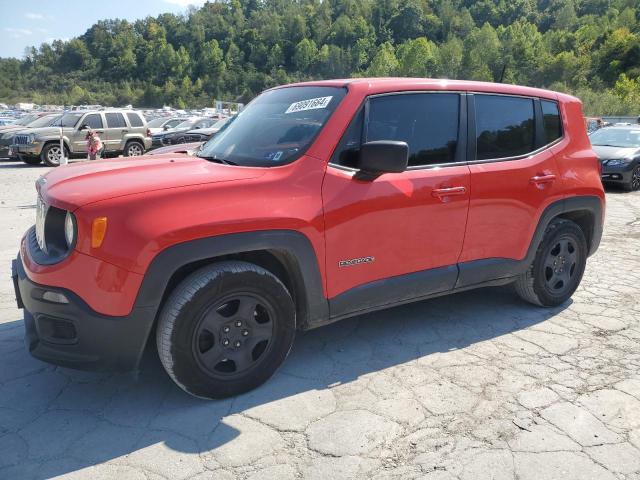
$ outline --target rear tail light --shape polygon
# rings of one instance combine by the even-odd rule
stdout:
[[[600,176],[602,176],[603,170],[603,166],[602,162],[598,159],[597,158],[598,172]]]
[[[147,137],[151,137],[151,133],[150,129],[147,129],[146,131],[146,135]]]

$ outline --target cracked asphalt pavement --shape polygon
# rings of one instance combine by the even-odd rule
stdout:
[[[222,401],[202,401],[185,395],[164,373],[153,349],[148,350],[138,375],[77,372],[39,362],[24,351],[22,314],[16,307],[8,268],[24,231],[33,223],[35,214],[34,180],[47,169],[0,163],[0,260],[5,272],[0,279],[0,479],[50,478],[192,479],[411,479],[444,480],[459,479],[578,480],[640,479],[640,193],[609,192],[605,232],[599,252],[589,260],[584,280],[571,301],[556,309],[539,309],[520,301],[509,287],[485,289],[413,304],[355,318],[298,335],[292,353],[281,370],[264,386],[243,396]]]

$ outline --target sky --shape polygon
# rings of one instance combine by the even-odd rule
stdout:
[[[22,58],[26,47],[35,46],[58,39],[67,40],[82,34],[99,19],[124,18],[131,21],[164,13],[184,13],[189,5],[202,5],[205,0],[90,0],[86,1],[70,0],[0,0],[0,57],[13,57]]]

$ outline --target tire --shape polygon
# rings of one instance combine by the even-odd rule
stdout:
[[[565,219],[556,219],[547,227],[543,239],[538,248],[533,262],[527,271],[519,276],[515,283],[515,290],[521,298],[535,305],[549,307],[560,305],[570,298],[579,285],[585,269],[588,250],[584,234],[579,226],[573,222]]]
[[[629,182],[623,185],[623,189],[628,192],[640,190],[640,163],[636,165],[632,173],[631,178]]]
[[[36,157],[32,156],[20,155],[19,160],[29,165],[37,165],[42,163],[42,159],[41,158],[36,156]]]
[[[50,143],[45,145],[40,155],[40,159],[48,166],[52,167],[56,167],[60,165],[60,143]],[[68,150],[65,145],[64,151],[64,155],[68,158],[69,154]]]
[[[161,311],[156,334],[158,353],[162,364],[169,375],[180,388],[193,396],[209,399],[225,398],[252,390],[270,378],[284,361],[292,346],[295,335],[295,307],[291,296],[281,281],[267,270],[250,263],[239,261],[225,261],[204,267],[191,274],[174,289]]]
[[[128,157],[133,156],[140,156],[144,154],[144,145],[138,141],[133,140],[128,142],[125,146],[124,152],[124,156]]]

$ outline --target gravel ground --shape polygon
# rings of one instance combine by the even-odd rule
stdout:
[[[21,313],[16,307],[8,270],[22,234],[34,221],[34,180],[47,169],[0,163],[0,262],[6,270],[0,278],[0,479],[48,478],[59,475],[67,478],[172,479],[350,479],[354,478],[447,480],[452,479],[585,480],[640,479],[640,193],[609,192],[605,233],[599,252],[590,259],[582,285],[570,303],[554,309],[538,309],[521,302],[509,288],[493,288],[422,302],[356,318],[299,335],[292,353],[279,373],[263,387],[236,399],[208,402],[191,398],[174,386],[162,370],[153,350],[147,353],[138,376],[84,373],[47,365],[31,358],[24,349]]]

